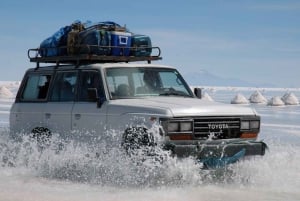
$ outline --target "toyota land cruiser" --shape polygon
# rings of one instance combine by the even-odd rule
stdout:
[[[208,157],[232,157],[243,149],[244,155],[263,155],[265,151],[265,144],[257,139],[260,129],[260,117],[252,108],[235,106],[202,100],[198,89],[193,92],[181,75],[175,68],[163,65],[145,64],[139,62],[125,63],[117,62],[100,63],[95,60],[88,62],[81,60],[69,65],[58,63],[56,59],[52,60],[56,65],[40,67],[40,60],[36,61],[34,57],[32,61],[37,62],[36,68],[31,68],[26,72],[17,94],[15,102],[11,108],[10,121],[11,135],[16,138],[23,134],[34,134],[34,136],[50,138],[53,133],[57,133],[63,138],[78,138],[73,131],[78,131],[83,137],[87,130],[97,136],[110,129],[120,130],[123,136],[119,136],[123,139],[122,144],[128,148],[134,143],[151,146],[156,144],[150,130],[153,124],[159,124],[159,137],[163,143],[163,147],[179,157],[195,156],[200,159],[204,159]],[[142,124],[136,120],[145,120]]]

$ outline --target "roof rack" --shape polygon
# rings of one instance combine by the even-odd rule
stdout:
[[[154,50],[157,51],[156,55],[152,56],[153,55],[147,56],[117,56],[107,55],[85,54],[77,54],[58,56],[48,56],[50,57],[41,56],[40,53],[42,51],[47,51],[47,49],[55,49],[53,48],[46,48],[40,49],[42,48],[29,49],[28,52],[28,57],[30,61],[30,62],[34,62],[37,64],[37,68],[41,67],[40,66],[40,63],[54,63],[58,66],[61,64],[74,64],[78,66],[82,64],[105,63],[129,62],[146,61],[150,63],[155,60],[161,60],[162,58],[161,56],[160,58],[161,51],[159,47],[147,47],[147,49],[151,48],[151,53],[153,49]],[[140,48],[145,49],[145,47],[117,47],[109,46],[110,49],[111,48],[119,48],[123,49],[127,48],[131,50],[136,51]],[[58,47],[60,48],[55,47],[56,51],[58,49],[65,49],[65,53],[67,48],[68,47]],[[108,47],[100,46],[96,46],[99,48],[108,48]],[[92,48],[89,45],[88,48]]]

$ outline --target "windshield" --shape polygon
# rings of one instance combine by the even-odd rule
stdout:
[[[175,69],[162,68],[136,67],[138,68],[126,67],[122,67],[118,68],[110,68],[106,69],[106,76],[108,88],[112,99],[127,98],[133,98],[149,96],[172,96],[193,97],[192,93],[190,89],[186,83],[180,75]]]

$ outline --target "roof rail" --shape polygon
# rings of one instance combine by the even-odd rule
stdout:
[[[57,56],[41,56],[41,52],[44,51],[44,52],[52,49],[56,51],[64,49],[67,54],[67,47],[51,48],[41,48],[29,49],[27,54],[30,61],[37,63],[37,68],[39,68],[41,63],[54,63],[58,66],[61,64],[74,64],[76,65],[98,63],[110,63],[125,62],[129,62],[146,61],[150,63],[155,60],[159,60],[163,59],[160,57],[161,51],[159,47],[123,47],[117,46],[119,47],[109,46],[97,46],[97,48],[115,48],[124,49],[128,49],[131,51],[136,51],[139,49],[147,50],[151,49],[151,52],[157,52],[153,57],[153,55],[145,56],[122,56],[102,55],[92,54],[88,52],[88,54],[79,54],[81,53],[67,55]],[[85,48],[91,49],[96,47],[85,46]]]

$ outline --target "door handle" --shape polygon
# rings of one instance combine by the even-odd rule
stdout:
[[[81,118],[81,114],[75,114],[75,119],[78,120]]]

